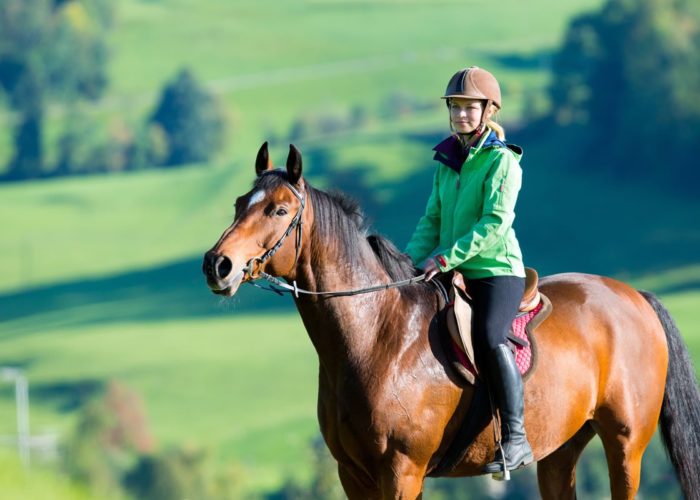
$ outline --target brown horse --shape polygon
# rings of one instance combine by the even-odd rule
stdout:
[[[700,497],[700,397],[687,350],[669,314],[653,295],[640,292],[607,277],[570,273],[543,278],[540,288],[552,301],[553,312],[537,331],[540,364],[525,385],[525,417],[527,433],[535,455],[540,492],[544,499],[575,498],[575,464],[585,445],[597,434],[604,444],[613,499],[633,499],[639,486],[642,455],[660,421],[662,436],[687,498]],[[318,419],[325,442],[338,463],[339,477],[349,498],[356,499],[420,498],[425,478],[444,455],[467,410],[475,389],[458,385],[439,347],[436,316],[440,301],[434,287],[424,283],[359,295],[298,295],[294,300],[319,359]],[[312,292],[335,291],[363,288],[414,277],[417,269],[390,242],[378,236],[367,236],[358,207],[343,197],[314,189],[303,180],[301,154],[291,145],[286,171],[273,169],[265,143],[258,153],[254,188],[237,199],[234,222],[205,256],[203,267],[210,289],[217,294],[232,296],[240,285],[265,273]],[[494,456],[494,433],[490,424],[480,432],[450,476],[475,476]]]

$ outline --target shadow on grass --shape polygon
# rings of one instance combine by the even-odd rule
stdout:
[[[541,275],[572,271],[623,277],[653,272],[696,263],[700,241],[693,215],[698,209],[698,201],[673,202],[671,195],[605,183],[603,179],[587,177],[552,167],[551,149],[539,145],[535,137],[519,137],[513,132],[511,139],[532,144],[531,153],[526,152],[522,162],[524,179],[515,226],[527,265],[537,268]],[[225,300],[211,294],[204,283],[200,255],[150,268],[102,278],[76,281],[0,295],[1,324],[0,337],[45,329],[98,323],[161,320],[176,320],[182,318],[294,310],[293,300],[244,285],[234,298]],[[403,248],[423,211],[432,184],[433,162],[398,181],[378,182],[372,177],[373,167],[367,163],[339,165],[331,147],[308,153],[308,163],[313,165],[312,176],[323,185],[338,186],[357,199],[373,224],[372,230],[382,233]],[[423,144],[429,149],[443,138],[443,132],[428,132],[424,134],[405,136],[406,140]],[[652,292],[663,293],[700,287],[700,283],[687,281],[680,285],[674,282]],[[389,193],[381,201],[375,194],[379,192]]]
[[[201,257],[197,256],[144,270],[133,271],[108,277],[74,281],[61,284],[24,290],[16,293],[0,295],[0,308],[3,312],[3,321],[8,327],[0,331],[19,333],[47,328],[66,327],[98,323],[160,320],[207,316],[224,316],[243,311],[290,311],[294,307],[291,299],[244,285],[232,299],[223,299],[212,294],[206,286],[201,270]],[[31,322],[24,321],[31,317]]]
[[[85,380],[67,381],[58,381],[50,383],[33,383],[31,388],[32,396],[40,399],[42,403],[49,404],[61,412],[69,412],[80,408],[95,395],[103,391],[105,384],[105,380],[91,379],[83,379]]]

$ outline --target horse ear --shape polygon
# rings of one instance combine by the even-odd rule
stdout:
[[[259,176],[264,172],[273,168],[272,164],[269,157],[268,147],[268,143],[266,140],[262,145],[258,152],[255,165],[256,173]]]
[[[297,184],[302,174],[302,157],[300,151],[292,144],[290,144],[290,149],[286,164],[287,172],[289,180],[292,184]]]

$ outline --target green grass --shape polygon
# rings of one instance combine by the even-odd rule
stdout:
[[[698,307],[700,304],[700,291],[696,289],[692,291],[676,293],[661,297],[664,304],[667,308],[676,322],[683,337],[692,355],[693,360],[695,364],[696,373],[700,373],[700,321],[698,318]]]
[[[56,182],[5,185],[0,187],[0,212],[3,223],[4,236],[0,244],[0,289],[27,287],[88,276],[109,275],[118,270],[147,266],[204,250],[219,235],[215,233],[231,218],[234,195],[249,185],[251,177],[236,169],[193,169],[186,170],[147,172],[129,176],[124,175],[69,179]],[[204,224],[203,221],[216,221],[216,226]]]
[[[43,465],[34,464],[31,470],[24,469],[15,454],[3,449],[0,453],[0,487],[2,491],[2,497],[7,499],[28,500],[86,500],[93,498],[82,488],[69,482],[66,477]]]
[[[227,318],[190,320],[135,324],[121,323],[111,325],[43,331],[40,327],[16,337],[12,327],[4,327],[0,365],[14,364],[18,360],[25,360],[31,394],[45,396],[31,398],[32,432],[56,432],[65,437],[74,425],[75,412],[62,410],[86,382],[113,379],[124,383],[142,396],[152,432],[160,446],[185,442],[208,449],[222,462],[233,460],[245,469],[251,488],[270,487],[279,483],[288,472],[302,478],[310,472],[306,466],[309,442],[318,432],[315,409],[317,366],[315,353],[296,314],[271,315],[264,318],[233,314]],[[0,435],[14,432],[13,405],[10,390],[6,385],[0,399]]]

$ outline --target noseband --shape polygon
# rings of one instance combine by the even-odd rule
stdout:
[[[292,268],[295,266],[298,260],[302,237],[303,224],[302,219],[303,211],[305,207],[305,199],[303,195],[289,183],[287,181],[286,185],[300,202],[300,204],[297,212],[284,233],[279,239],[274,246],[267,250],[260,256],[251,258],[247,263],[243,273],[248,275],[249,280],[254,280],[259,278],[262,265],[276,253],[295,228],[297,229],[295,245],[295,259]]]

